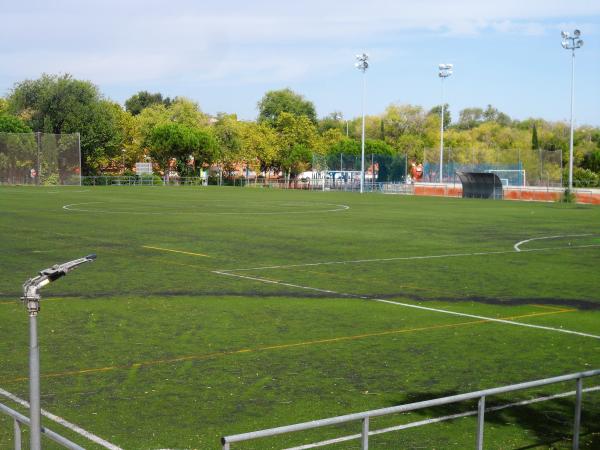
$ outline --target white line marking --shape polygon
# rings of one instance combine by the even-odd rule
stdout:
[[[311,206],[319,205],[333,207],[333,209],[314,210],[306,209],[298,211],[284,211],[260,212],[243,212],[239,211],[229,212],[199,212],[181,211],[157,212],[123,211],[99,210],[91,210],[76,207],[82,205],[106,203],[107,202],[84,202],[64,205],[63,204],[62,209],[70,211],[85,212],[108,214],[148,215],[173,215],[177,214],[192,215],[271,215],[294,214],[298,214],[336,212],[349,210],[350,206],[342,204],[322,203],[315,203]],[[286,205],[291,207],[291,204]],[[302,206],[302,204],[296,204],[298,205]]]
[[[594,234],[589,233],[587,234],[577,234],[567,235],[547,236],[539,237],[523,240],[519,242],[514,245],[514,250],[517,252],[521,252],[520,248],[519,247],[523,244],[538,240],[557,239],[567,237],[580,237],[591,236]]]
[[[41,409],[41,414],[53,421],[99,445],[110,450],[123,450],[123,449],[101,438],[66,420],[43,409]],[[24,407],[29,409],[29,402],[5,390],[0,388],[0,394],[10,399]]]
[[[406,424],[370,431],[368,436],[372,436],[431,424],[466,417],[478,415],[478,410],[471,410],[471,411],[449,415],[413,422]],[[548,396],[542,397],[486,408],[484,412],[493,412],[517,406],[522,406],[576,395],[576,391],[570,391]],[[355,434],[341,437],[295,447],[288,448],[285,450],[303,450],[321,447],[328,445],[357,439],[361,438],[361,434]],[[584,389],[581,391],[586,393],[600,391],[600,386],[596,386]]]
[[[249,271],[273,269],[281,269],[316,266],[326,265],[349,264],[355,264],[377,262],[411,260],[421,260],[432,259],[453,258],[460,257],[511,254],[516,252],[513,250],[506,250],[502,251],[477,252],[469,253],[462,253],[435,255],[397,257],[370,259],[331,261],[312,263],[306,263],[286,265],[263,266],[248,268],[220,269],[221,272],[232,272]],[[518,250],[518,252],[542,252],[549,251],[600,247],[600,244],[590,244],[588,245],[569,246],[559,247],[551,247],[531,249]]]
[[[312,287],[277,281],[256,277],[241,275],[224,271],[214,271],[212,272],[221,275],[235,277],[264,283],[280,285],[299,289],[308,290],[337,295],[350,298],[356,298],[410,308],[452,315],[478,319],[493,322],[518,326],[581,336],[600,340],[600,336],[561,328],[557,328],[513,321],[504,319],[500,319],[477,315],[452,311],[443,309],[428,307],[400,302],[359,295],[355,294],[343,293]]]

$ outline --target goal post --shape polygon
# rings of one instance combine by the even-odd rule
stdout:
[[[501,181],[504,186],[526,186],[526,171],[523,169],[489,169],[484,172],[496,174]]]

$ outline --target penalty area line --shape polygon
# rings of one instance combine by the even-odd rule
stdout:
[[[263,278],[236,274],[223,271],[212,271],[216,274],[265,283],[285,286],[299,289],[315,291],[350,298],[355,298],[421,310],[426,311],[471,318],[510,325],[555,332],[557,332],[591,338],[600,340],[600,336],[571,330],[540,325],[518,322],[511,320],[458,312],[439,308],[435,308],[395,301],[376,298],[362,295],[346,293],[289,283],[276,281]]]
[[[51,420],[97,444],[109,450],[123,450],[122,448],[117,446],[82,428],[77,425],[72,423],[61,417],[51,413],[41,408],[41,414]],[[0,388],[0,395],[10,399],[28,409],[30,406],[29,402],[5,390]]]
[[[435,255],[412,256],[368,259],[332,261],[283,265],[261,266],[245,268],[222,269],[218,271],[224,274],[232,272],[237,272],[276,269],[282,269],[331,265],[357,264],[379,262],[399,261],[420,260],[454,258],[476,256],[480,256],[503,255],[519,253],[547,252],[554,251],[579,249],[600,247],[600,244],[556,247],[550,247],[530,249],[507,250],[483,252],[459,253]],[[515,245],[521,244],[529,241],[522,241]]]

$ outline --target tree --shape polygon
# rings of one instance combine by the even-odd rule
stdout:
[[[532,150],[536,150],[540,148],[539,145],[538,135],[537,131],[537,127],[534,121],[532,129],[532,137],[531,146]]]
[[[155,104],[162,104],[168,107],[171,103],[171,99],[169,97],[163,98],[162,93],[151,93],[144,90],[139,92],[135,94],[125,101],[125,107],[126,111],[130,113],[134,116],[140,114],[142,110],[146,108]]]
[[[259,114],[258,119],[259,123],[265,122],[274,125],[281,113],[288,113],[297,116],[306,116],[313,124],[317,123],[316,111],[313,103],[307,100],[302,96],[293,92],[290,88],[285,88],[287,89],[268,91],[258,103]]]
[[[294,175],[301,171],[311,160],[311,152],[323,153],[323,147],[315,126],[306,115],[296,116],[290,113],[282,112],[273,126],[277,132],[279,145],[279,150],[277,160],[278,166],[289,175]]]
[[[0,113],[0,132],[5,133],[28,133],[32,132],[31,128],[22,120],[17,117],[4,113]]]
[[[197,141],[196,147],[191,154],[194,158],[194,168],[197,169],[202,165],[206,164],[207,165],[216,161],[219,157],[219,144],[210,129],[204,128],[206,129],[197,129],[193,130]]]
[[[153,129],[149,137],[150,153],[151,157],[159,164],[164,171],[168,169],[170,160],[174,158],[187,160],[197,146],[196,140],[192,130],[183,125],[172,123],[157,126]]]
[[[357,156],[361,154],[361,143],[354,139],[344,137],[333,145],[329,147],[328,152],[329,155],[340,155],[340,154]]]
[[[365,154],[384,155],[392,155],[396,153],[393,148],[382,140],[376,139],[370,139],[365,141]]]
[[[472,129],[482,123],[483,119],[483,110],[480,108],[465,108],[459,112],[459,116],[458,127],[464,130]]]
[[[341,141],[347,139],[340,129],[336,128],[331,128],[321,134],[320,138],[322,147],[325,153],[330,153],[331,149],[335,146]]]
[[[143,109],[141,113],[135,117],[137,124],[139,135],[139,151],[142,152],[150,146],[150,138],[154,128],[160,125],[172,123],[179,123],[191,128],[203,128],[208,126],[208,118],[200,109],[197,103],[182,97],[177,97],[168,107],[163,104],[155,104]]]
[[[242,153],[242,131],[236,115],[219,114],[217,120],[212,129],[219,147],[218,155],[217,159],[222,163],[226,172],[233,172],[236,168],[236,164],[246,162],[245,157]]]
[[[277,157],[278,143],[278,137],[276,131],[271,127],[265,123],[258,124],[251,122],[242,123],[241,129],[242,147],[244,158],[252,166],[254,161],[259,170],[266,172],[275,167]]]
[[[501,125],[506,126],[510,126],[512,121],[510,117],[506,114],[500,111],[496,108],[492,107],[492,105],[488,104],[486,109],[483,113],[483,118],[485,122],[495,122]]]
[[[600,175],[600,149],[598,149],[586,154],[583,161],[582,167],[590,170]]]
[[[218,147],[214,138],[207,130],[195,129],[179,123],[166,123],[155,127],[152,131],[149,140],[151,157],[166,171],[169,166],[169,161],[173,158],[177,159],[179,164],[180,172],[183,172],[191,156],[194,158],[195,165],[212,162]]]
[[[81,122],[65,126],[65,132],[79,132],[84,173],[98,173],[116,159],[121,158],[124,140],[123,131],[120,126],[120,118],[123,111],[120,105],[107,100],[101,100],[89,105],[88,118],[86,122],[83,116]]]
[[[202,112],[198,104],[198,103],[184,97],[177,97],[167,108],[169,115],[171,121],[189,126],[190,127],[203,127],[208,125],[209,121],[207,115]]]
[[[339,130],[343,129],[345,134],[345,122],[343,119],[343,114],[339,111],[334,111],[326,116],[319,120],[318,124],[318,128],[319,132],[323,133],[334,129]]]
[[[386,137],[398,138],[404,134],[420,134],[424,131],[425,117],[422,107],[415,105],[409,105],[391,104],[386,109],[383,115],[382,119],[385,124]],[[378,129],[382,125],[378,123]]]
[[[102,98],[96,86],[92,82],[73,79],[71,75],[44,75],[36,80],[26,80],[15,85],[8,98],[9,111],[23,119],[34,131],[38,131],[57,134],[80,132],[83,169],[84,174],[94,173],[99,170],[111,159],[120,153],[122,142],[122,134],[118,125],[118,112],[120,106]]]
[[[445,102],[444,107],[444,130],[445,130],[450,126],[452,121],[451,118],[451,113],[449,109],[449,104]],[[441,105],[437,105],[435,106],[429,110],[428,115],[430,116],[441,117],[441,113],[442,107]]]

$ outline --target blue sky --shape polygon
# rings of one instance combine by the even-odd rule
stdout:
[[[427,108],[440,103],[440,81],[437,76],[437,63],[455,63],[455,74],[446,81],[445,95],[455,119],[461,108],[491,104],[515,118],[540,117],[551,120],[568,120],[570,87],[570,54],[560,47],[560,29],[581,28],[585,46],[576,53],[576,123],[600,126],[600,1],[514,0],[493,1],[447,0],[393,1],[389,0],[303,1],[219,1],[59,0],[3,2],[0,6],[3,24],[0,30],[0,93],[7,93],[15,82],[45,73],[69,73],[97,84],[106,96],[121,103],[138,90],[159,91],[168,96],[184,95],[198,102],[205,113],[236,112],[243,119],[256,118],[256,103],[267,90],[290,87],[315,103],[320,117],[336,110],[351,118],[360,114],[361,75],[354,67],[354,54],[365,51],[371,56],[371,67],[367,73],[367,114],[380,114],[392,102],[417,104]]]

